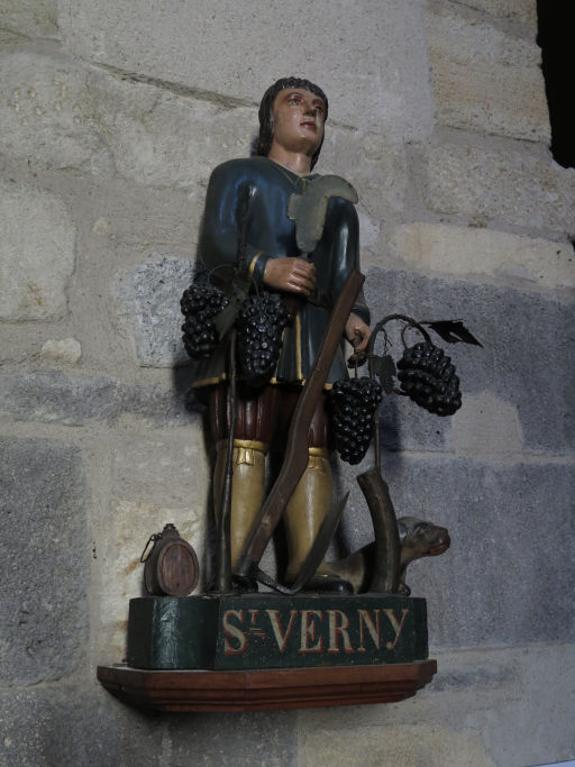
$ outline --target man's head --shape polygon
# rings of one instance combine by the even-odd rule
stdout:
[[[302,142],[308,141],[314,150],[311,160],[311,169],[315,165],[319,156],[323,139],[323,125],[327,119],[328,107],[328,101],[324,92],[316,85],[305,79],[290,77],[280,79],[269,88],[264,95],[260,104],[259,113],[260,130],[256,146],[256,154],[262,156],[268,156],[274,139],[274,112],[290,119],[290,110],[295,107],[309,115],[313,112],[316,125],[314,130],[311,118],[307,124],[305,119],[301,119],[299,125]],[[290,125],[281,126],[290,130]]]

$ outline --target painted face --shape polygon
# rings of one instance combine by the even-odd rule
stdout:
[[[325,105],[322,99],[316,95],[304,89],[289,88],[281,91],[277,95],[272,108],[273,120],[273,142],[290,151],[304,152],[311,157],[320,145],[323,138],[325,114]]]

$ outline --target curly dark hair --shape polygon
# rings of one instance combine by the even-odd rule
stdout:
[[[255,155],[267,157],[271,148],[273,137],[273,116],[272,112],[273,104],[278,93],[282,90],[289,88],[302,88],[321,98],[325,105],[325,112],[324,123],[327,119],[328,109],[328,100],[322,89],[307,79],[292,77],[280,79],[267,89],[261,101],[258,113],[260,128],[255,147]],[[311,169],[317,164],[324,138],[311,159]]]

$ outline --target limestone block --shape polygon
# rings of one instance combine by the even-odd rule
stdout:
[[[439,273],[469,279],[480,282],[495,279],[525,287],[536,287],[549,289],[575,288],[575,256],[570,244],[537,238],[529,238],[489,229],[470,227],[460,227],[427,223],[413,223],[400,226],[393,233],[390,245],[391,253],[410,269],[427,273]]]
[[[83,67],[73,66],[63,57],[27,51],[5,52],[0,58],[2,77],[0,84],[0,118],[3,128],[0,134],[0,151],[10,156],[27,160],[32,168],[79,168],[96,171],[105,169],[109,151],[97,121],[97,106],[86,89],[86,76]]]
[[[3,573],[0,630],[0,676],[3,686],[29,685],[52,680],[73,672],[84,655],[88,629],[87,596],[89,564],[84,543],[87,535],[82,459],[77,449],[52,441],[3,438],[0,442],[0,484],[3,488],[0,500],[0,555]]]
[[[74,338],[65,338],[63,339],[49,339],[43,345],[40,353],[41,357],[47,360],[66,364],[73,365],[80,361],[82,353],[81,346],[78,340]]]
[[[112,259],[117,263],[130,263],[129,258],[133,261],[138,251],[152,243],[175,246],[185,252],[194,253],[199,230],[199,219],[203,210],[203,189],[197,189],[202,196],[201,203],[195,199],[195,190],[172,190],[165,188],[146,187],[118,177],[104,184],[96,183],[97,187],[86,201],[86,220],[90,228],[89,238],[92,246],[113,249]],[[87,182],[84,176],[83,185]]]
[[[239,156],[248,156],[251,142],[257,130],[257,114],[255,108],[239,107],[229,108],[213,102],[182,97],[154,86],[93,76],[90,81],[91,91],[98,102],[100,125],[108,140],[117,170],[123,177],[144,185],[183,188],[205,187],[211,172],[216,165]]]
[[[166,256],[158,255],[134,269],[131,273],[120,275],[117,282],[116,291],[124,305],[124,311],[129,322],[134,340],[138,362],[144,366],[167,367],[189,361],[181,340],[181,327],[183,320],[180,308],[180,299],[184,290],[191,283],[193,272],[193,262]]]
[[[143,585],[143,566],[140,562],[140,556],[150,535],[160,532],[167,523],[175,524],[179,532],[194,548],[198,556],[203,580],[205,579],[205,542],[208,519],[208,495],[210,480],[210,470],[200,427],[186,431],[186,439],[168,440],[140,439],[136,442],[127,442],[114,450],[111,487],[112,501],[106,517],[98,522],[102,542],[98,547],[98,566],[101,580],[99,646],[110,662],[116,662],[124,656],[129,598],[141,596]]]
[[[496,66],[519,67],[536,67],[541,59],[540,50],[533,39],[522,37],[493,26],[490,21],[474,14],[465,13],[466,3],[430,2],[426,19],[431,57],[445,58],[471,67],[489,63]]]
[[[251,0],[240,5],[229,0],[219,0],[210,4],[209,14],[195,3],[169,7],[157,6],[143,0],[127,5],[90,0],[63,0],[60,5],[59,22],[66,48],[82,58],[203,93],[245,103],[258,103],[265,90],[275,79],[297,73],[322,84],[331,101],[334,121],[357,127],[376,129],[409,139],[425,137],[431,128],[431,106],[427,83],[428,71],[420,3],[369,0],[354,8],[343,0],[331,3],[327,14],[323,5],[298,2],[287,3],[276,1],[264,4]]]
[[[34,357],[38,350],[37,327],[35,323],[16,323],[4,322],[0,324],[0,368],[9,364],[17,364]]]
[[[426,201],[431,209],[440,213],[467,215],[473,224],[484,225],[485,221],[503,222],[533,229],[555,229],[560,231],[575,232],[575,219],[572,202],[575,190],[575,170],[562,168],[547,157],[508,148],[482,148],[462,145],[454,142],[430,147],[426,167]]]
[[[320,174],[334,173],[348,179],[357,190],[359,198],[358,210],[361,228],[360,233],[362,245],[371,246],[377,243],[382,222],[392,214],[402,213],[407,203],[407,186],[408,176],[406,154],[403,144],[378,133],[354,132],[333,126],[328,123],[326,129],[326,136],[317,169]]]
[[[146,83],[126,81],[92,75],[89,80],[91,92],[99,105],[99,120],[112,152],[117,170],[125,177],[141,184],[160,187],[169,186],[199,191],[203,200],[204,190],[212,169],[226,160],[249,155],[251,143],[258,131],[257,109],[253,106],[246,107],[187,97]],[[405,156],[401,142],[367,131],[356,132],[330,123],[326,130],[326,137],[318,169],[320,173],[332,172],[353,180],[370,212],[379,215],[383,205],[397,211],[403,207],[406,183]]]
[[[154,84],[71,63],[63,56],[18,52],[4,55],[3,66],[5,74],[0,90],[0,114],[4,129],[0,137],[0,150],[12,156],[24,158],[35,168],[77,168],[100,176],[118,174],[125,179],[147,187],[188,190],[197,230],[208,178],[214,167],[227,160],[249,155],[251,143],[258,130],[256,105],[247,106],[189,93],[184,89],[160,83]],[[354,180],[370,218],[376,220],[389,210],[395,211],[403,209],[406,183],[405,156],[401,141],[364,129],[358,133],[329,121],[319,172],[333,172]],[[93,223],[93,232],[98,236],[114,235],[113,223],[104,215]]]
[[[543,78],[540,68],[540,50],[534,40],[530,41],[507,34],[486,23],[479,23],[453,11],[449,5],[432,6],[433,10],[428,16],[428,31],[432,79],[438,119],[443,124],[537,141],[550,141],[549,119]]]
[[[205,186],[212,168],[227,159],[248,154],[251,140],[257,128],[257,110],[236,105],[229,106],[203,99],[197,100],[160,86],[129,80],[98,70],[90,70],[61,56],[17,51],[2,56],[3,79],[0,88],[0,115],[3,125],[0,141],[0,150],[11,156],[25,158],[33,168],[77,168],[99,175],[111,176],[115,171],[125,178],[147,186],[191,188],[198,184]]]
[[[12,48],[17,48],[21,46],[22,42],[22,37],[19,33],[11,31],[5,28],[0,28],[0,48],[6,50]]]
[[[2,26],[6,29],[27,37],[58,38],[57,9],[57,0],[0,0],[0,15],[2,19]]]
[[[300,745],[300,764],[304,767],[341,767],[352,764],[360,764],[364,767],[378,767],[383,764],[424,765],[431,767],[495,767],[484,746],[480,735],[470,729],[463,732],[455,732],[445,726],[409,725],[387,726],[383,732],[378,728],[357,727],[354,731],[339,732],[316,730],[307,730]]]
[[[0,319],[24,320],[56,319],[65,315],[67,308],[66,286],[74,268],[74,253],[75,229],[65,205],[53,194],[14,184],[5,183],[0,186]]]
[[[543,76],[539,68],[499,67],[488,64],[470,69],[464,65],[439,58],[432,58],[432,79],[437,108],[436,116],[439,122],[446,125],[508,136],[520,139],[548,142],[550,138],[549,112],[545,95]]]
[[[388,270],[371,269],[367,274],[366,297],[375,321],[390,313],[401,312],[421,320],[462,319],[483,344],[484,348],[462,344],[448,345],[435,338],[452,358],[460,378],[463,397],[462,410],[449,419],[422,413],[420,417],[436,424],[435,428],[443,433],[464,414],[467,395],[482,395],[483,391],[515,409],[518,415],[525,450],[534,452],[549,451],[552,455],[572,450],[575,443],[575,424],[572,416],[574,401],[572,378],[573,343],[570,329],[572,325],[572,305],[556,300],[556,296],[535,292],[525,293],[514,289]],[[402,447],[417,448],[437,449],[432,424],[426,430],[413,424],[415,404],[408,402],[395,415],[391,414],[391,422],[396,430],[395,449]],[[401,354],[401,341],[397,338],[391,352],[396,357]],[[495,448],[499,438],[495,435],[492,442],[487,442],[486,451]],[[411,344],[418,339],[415,334],[409,337]],[[512,433],[518,438],[516,427]]]
[[[473,0],[468,4],[475,9],[482,10],[496,17],[506,18],[524,23],[530,25],[535,33],[537,21],[537,4],[535,0]]]

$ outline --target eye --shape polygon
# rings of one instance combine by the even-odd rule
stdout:
[[[414,534],[418,535],[422,535],[426,534],[428,528],[428,524],[424,522],[423,522],[416,524],[414,527]]]

